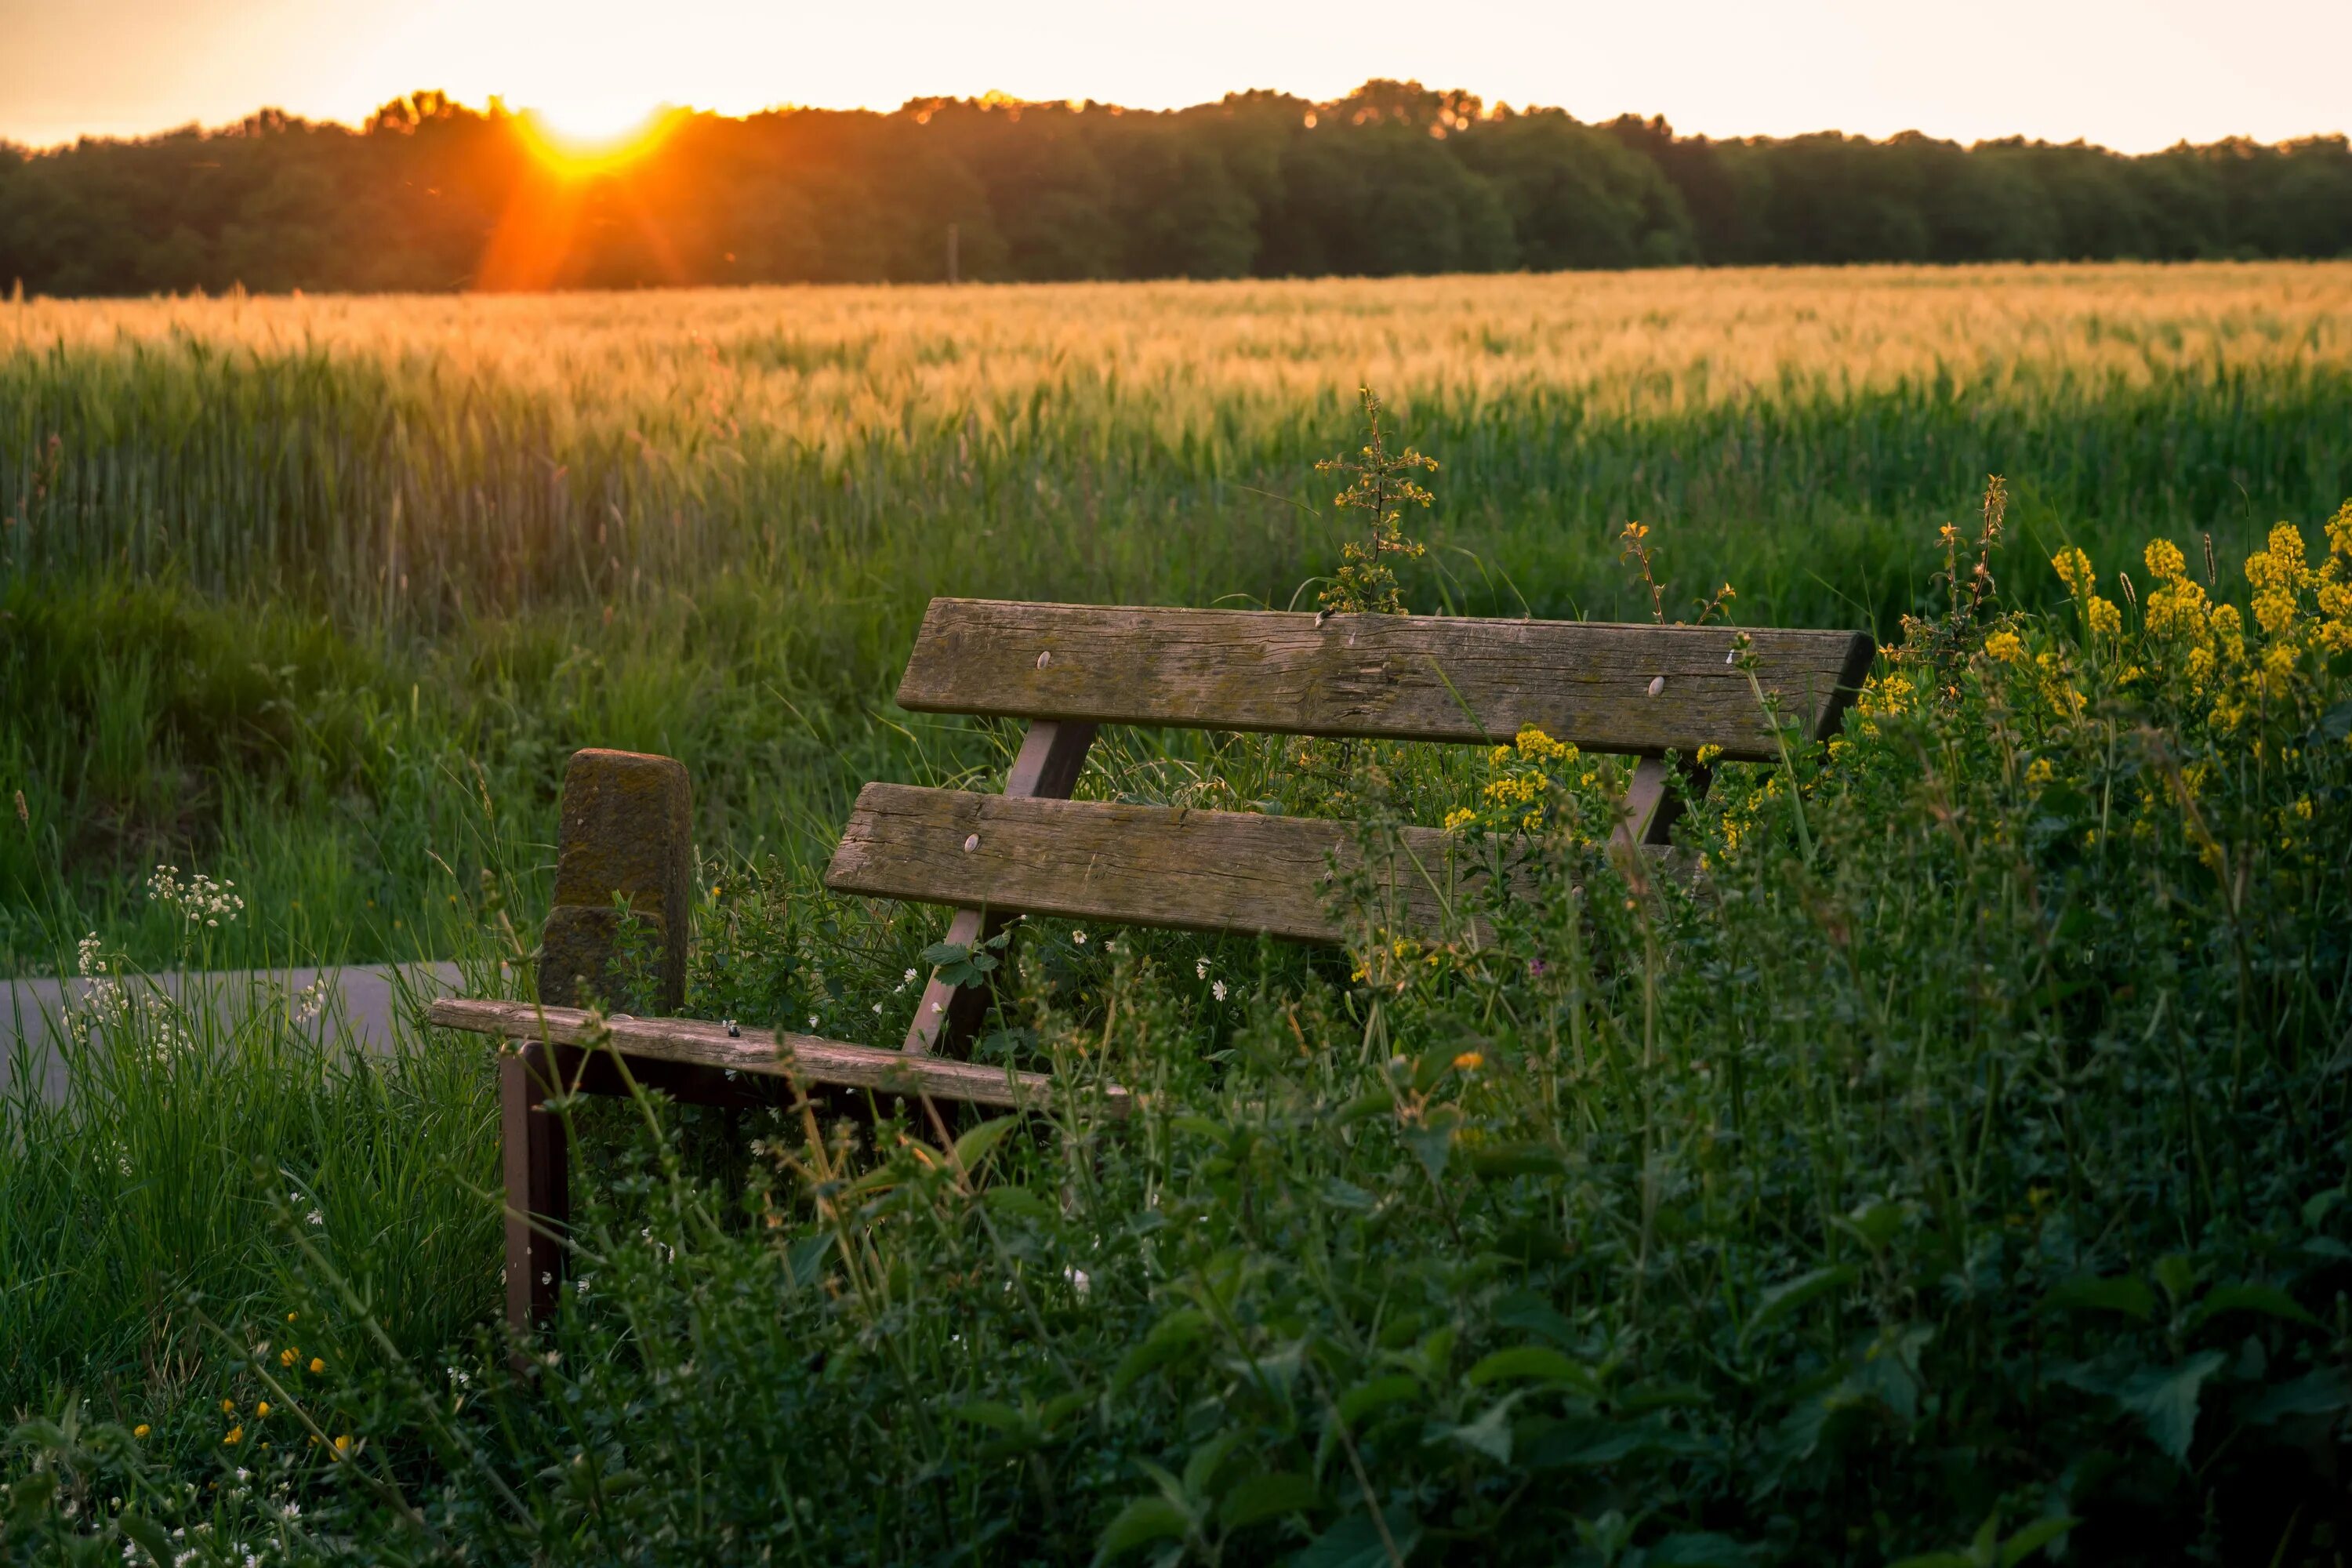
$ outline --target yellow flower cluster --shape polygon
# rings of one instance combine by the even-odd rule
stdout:
[[[1995,632],[1985,640],[1984,650],[1987,655],[2001,662],[2013,664],[2022,662],[2027,657],[2027,649],[2021,638],[2014,631],[2003,629]]]
[[[2095,634],[2116,635],[2122,631],[2122,618],[2117,605],[2095,593],[2095,574],[2085,552],[2072,545],[2060,551],[2052,560],[2053,567],[2082,608],[2088,626]],[[1991,642],[1988,639],[1988,651],[1991,651]]]

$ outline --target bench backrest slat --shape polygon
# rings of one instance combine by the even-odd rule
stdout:
[[[1356,826],[1343,822],[1112,803],[1013,797],[877,783],[862,790],[824,880],[835,891],[975,909],[1184,929],[1257,933],[1306,942],[1338,942],[1345,935],[1328,912],[1332,879],[1362,863]],[[1470,866],[1460,839],[1429,828],[1405,828],[1396,862],[1382,872],[1396,927],[1427,933],[1444,929],[1445,904],[1485,874]]]
[[[1732,629],[1522,620],[1094,606],[942,598],[931,602],[897,697],[908,710],[1316,735],[1474,742],[1506,740],[1529,723],[1589,751],[1650,755],[1717,745],[1729,760],[1767,760],[1775,754],[1770,731],[1745,671],[1726,661],[1737,635]],[[1759,682],[1811,735],[1827,736],[1866,673],[1875,647],[1865,634],[1755,628],[1748,634]]]

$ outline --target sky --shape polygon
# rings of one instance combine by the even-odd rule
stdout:
[[[1411,78],[1511,103],[1561,106],[1582,120],[1664,113],[1683,133],[1784,135],[1829,128],[1879,137],[1911,129],[1962,142],[2011,134],[2141,151],[2238,134],[2268,141],[2352,129],[2352,0],[1975,0],[1965,5],[1920,0],[0,0],[0,138],[35,146],[237,120],[265,104],[310,118],[356,121],[400,93],[435,87],[478,107],[493,95],[589,132],[667,103],[738,114],[780,104],[892,109],[910,97],[1007,94],[1168,109],[1258,87],[1328,100],[1374,76]]]

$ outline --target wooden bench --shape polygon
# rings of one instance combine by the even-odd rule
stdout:
[[[1727,628],[1095,606],[940,599],[930,605],[897,696],[906,710],[1024,720],[1028,727],[1000,795],[870,783],[860,794],[824,880],[839,891],[951,906],[947,942],[970,947],[1026,914],[1331,942],[1343,936],[1329,909],[1329,879],[1360,855],[1353,825],[1316,819],[1070,799],[1098,725],[1108,723],[1491,745],[1531,725],[1588,751],[1637,756],[1621,838],[1660,846],[1680,805],[1665,754],[1689,764],[1705,746],[1735,762],[1774,759],[1778,742]],[[563,1123],[542,1105],[551,1091],[625,1092],[632,1082],[693,1102],[733,1103],[780,1079],[1005,1107],[1039,1105],[1054,1089],[1048,1077],[961,1060],[989,1005],[986,989],[930,979],[901,1047],[892,1049],[675,1017],[610,1016],[607,1050],[586,1050],[597,1020],[575,1004],[645,992],[656,1015],[681,1007],[690,901],[690,788],[684,766],[668,758],[587,750],[572,758],[563,789],[557,882],[540,956],[538,1004],[436,1001],[430,1022],[522,1042],[501,1061],[509,1315],[520,1330],[545,1316],[556,1300],[569,1207]],[[1835,731],[1875,651],[1869,637],[1846,631],[1749,630],[1754,677],[1802,731],[1824,739]],[[1425,875],[1389,882],[1405,924],[1434,924],[1438,894]],[[1450,864],[1450,838],[1430,828],[1406,828],[1403,847],[1423,868]],[[629,964],[621,903],[640,941]]]

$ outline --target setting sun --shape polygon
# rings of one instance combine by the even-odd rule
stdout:
[[[609,100],[583,100],[524,110],[516,121],[531,150],[546,163],[566,176],[583,177],[609,172],[651,153],[684,111],[670,106],[654,106]]]

